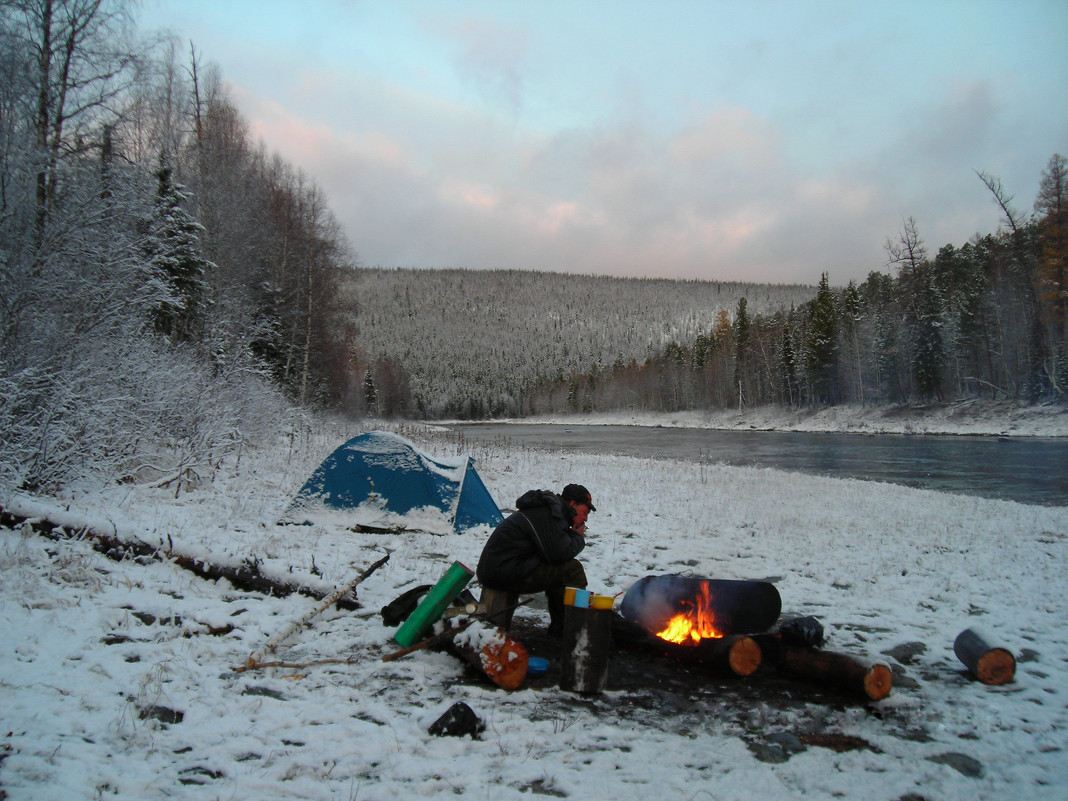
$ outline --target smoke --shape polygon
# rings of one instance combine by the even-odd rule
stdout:
[[[666,628],[670,619],[681,611],[683,602],[688,601],[692,604],[697,591],[697,582],[704,580],[698,577],[671,574],[659,576],[648,576],[638,580],[625,593],[620,608],[621,615],[653,632],[659,632]]]

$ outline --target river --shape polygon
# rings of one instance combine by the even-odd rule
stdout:
[[[772,468],[819,475],[896,483],[914,487],[1034,504],[1068,506],[1068,438],[1000,438],[996,437],[775,432],[621,426],[571,426],[556,424],[464,424],[458,428],[471,440],[507,439],[515,443],[642,457],[669,458]]]

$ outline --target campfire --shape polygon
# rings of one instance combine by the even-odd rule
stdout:
[[[779,623],[782,601],[773,583],[762,580],[729,580],[679,574],[671,574],[639,578],[625,593],[617,618],[613,622],[613,638],[619,645],[655,651],[685,663],[698,664],[742,677],[754,674],[765,657],[780,671],[822,683],[830,688],[879,701],[889,693],[892,683],[891,669],[883,662],[872,663],[822,649],[822,626],[813,618],[796,618],[792,627]],[[813,640],[808,632],[812,623],[818,628],[818,639]]]
[[[657,636],[666,641],[682,645],[696,644],[705,639],[719,639],[725,635],[716,628],[716,616],[712,607],[708,581],[702,581],[696,594],[692,599],[682,599],[678,603],[684,610],[672,616],[663,630],[655,632]]]

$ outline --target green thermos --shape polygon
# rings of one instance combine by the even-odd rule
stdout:
[[[435,623],[475,574],[460,562],[454,562],[418,606],[398,629],[394,635],[394,640],[401,646],[407,648],[413,644],[425,628]]]

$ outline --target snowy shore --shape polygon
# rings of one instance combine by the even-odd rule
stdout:
[[[688,571],[720,578],[774,578],[788,613],[816,615],[828,631],[828,649],[888,662],[895,670],[895,689],[881,703],[828,702],[805,683],[765,690],[759,678],[634,689],[610,686],[602,697],[582,698],[541,683],[508,693],[478,679],[454,657],[426,650],[389,664],[380,659],[396,647],[377,610],[409,587],[436,580],[452,560],[475,564],[488,529],[456,535],[354,533],[341,527],[276,526],[284,506],[323,457],[356,431],[331,428],[298,442],[251,450],[193,492],[133,485],[44,499],[5,494],[0,501],[11,512],[61,521],[72,533],[87,525],[215,563],[254,562],[264,574],[332,591],[388,552],[391,560],[359,587],[360,612],[329,610],[279,648],[277,658],[309,667],[236,672],[251,654],[316,604],[309,597],[272,597],[197,578],[171,561],[110,561],[81,536],[52,541],[23,530],[0,529],[0,699],[5,735],[0,745],[0,789],[7,799],[356,799],[472,798],[703,799],[1062,799],[1068,792],[1068,507],[1040,507],[878,484],[746,468],[488,446],[480,450],[479,473],[502,508],[526,489],[582,481],[598,503],[583,560],[593,589],[615,594],[643,575]],[[1019,660],[1015,682],[992,688],[970,680],[952,652],[955,635],[973,625],[993,633]],[[426,728],[457,700],[467,702],[488,726],[479,740],[434,737]],[[419,441],[429,452],[447,456],[448,433],[429,427]],[[546,622],[543,605],[516,612],[531,626]],[[1050,435],[1034,420],[1016,426],[1032,435]]]
[[[968,401],[959,403],[913,406],[869,407],[850,405],[793,410],[772,406],[697,412],[662,413],[635,411],[559,416],[540,416],[508,421],[528,423],[565,423],[569,425],[623,425],[721,429],[726,430],[763,430],[815,432],[1004,436],[1058,437],[1068,436],[1068,404],[1027,405],[1006,402]]]

